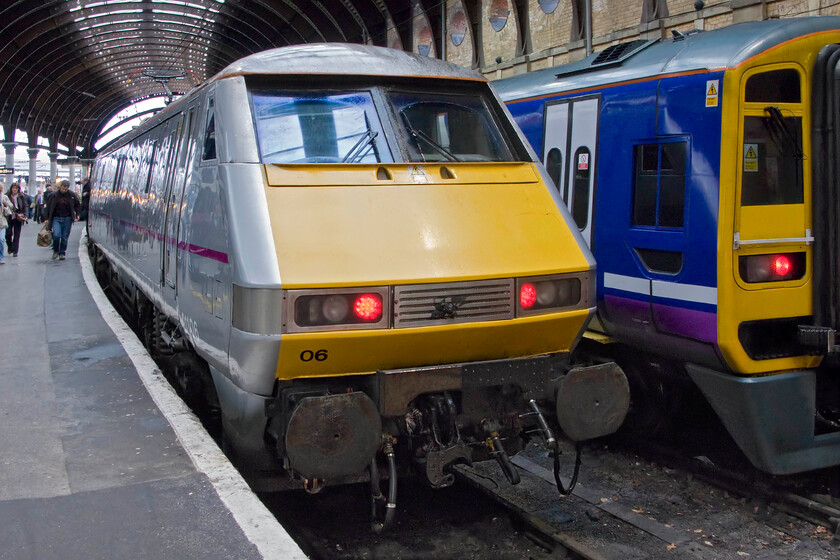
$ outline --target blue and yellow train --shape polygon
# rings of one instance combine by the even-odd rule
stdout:
[[[829,16],[744,23],[708,32],[676,32],[666,40],[639,40],[617,44],[575,63],[493,82],[545,166],[597,260],[597,320],[587,348],[621,358],[631,380],[636,419],[639,406],[664,409],[663,390],[689,378],[699,388],[746,456],[760,469],[781,475],[840,464],[839,387],[835,337],[840,321],[838,203],[838,60],[840,56],[840,18]]]

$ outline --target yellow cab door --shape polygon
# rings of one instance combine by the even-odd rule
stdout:
[[[811,219],[810,134],[810,117],[807,73],[800,65],[790,63],[756,65],[742,73],[740,83],[734,227],[732,241],[733,307],[721,317],[721,330],[727,340],[721,340],[721,348],[731,367],[738,373],[756,373],[781,370],[803,365],[790,361],[796,353],[797,325],[807,323],[812,312],[812,300],[810,284],[812,231]]]

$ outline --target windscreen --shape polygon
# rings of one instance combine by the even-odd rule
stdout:
[[[515,150],[503,124],[491,109],[492,101],[483,90],[455,86],[453,92],[436,86],[425,88],[412,84],[408,87],[391,87],[387,84],[354,85],[343,88],[324,84],[320,90],[308,85],[300,90],[258,86],[251,89],[251,101],[261,161],[270,164],[349,164],[445,162],[500,162],[523,161],[513,155]]]
[[[356,92],[326,93],[255,92],[251,94],[260,153],[263,163],[373,163],[390,160],[382,140],[382,131],[370,92]]]
[[[388,96],[398,118],[397,124],[408,138],[408,149],[412,161],[440,161],[461,162],[512,161],[511,151],[503,139],[503,134],[481,96],[440,93],[410,92],[391,92]]]

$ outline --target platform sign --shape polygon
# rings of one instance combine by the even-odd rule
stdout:
[[[0,175],[10,175],[14,174],[14,168],[2,167],[0,167]]]

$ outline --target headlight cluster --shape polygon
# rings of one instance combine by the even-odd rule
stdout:
[[[283,332],[302,332],[419,327],[440,324],[503,320],[589,307],[594,273],[588,272],[571,275],[558,275],[513,279],[514,278],[463,282],[374,287],[288,290],[284,295],[285,317],[283,324]]]
[[[575,306],[581,301],[581,282],[578,277],[570,278],[520,279],[517,283],[518,302],[517,311],[521,314],[529,314],[533,312],[545,312]]]
[[[377,324],[384,319],[383,295],[373,292],[363,292],[361,293],[335,293],[302,295],[294,299],[294,323],[300,327],[316,327],[336,325],[364,325]]]

